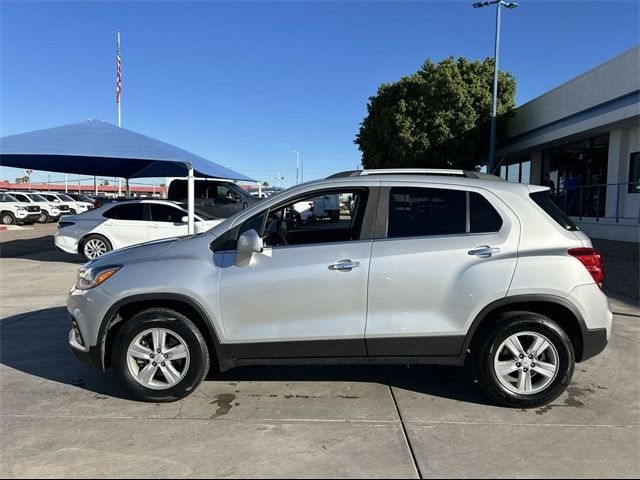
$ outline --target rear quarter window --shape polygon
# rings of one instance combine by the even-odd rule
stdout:
[[[545,191],[535,192],[530,194],[531,199],[550,217],[559,225],[564,229],[570,231],[578,231],[579,229],[571,219],[556,204],[551,198],[551,190],[543,190]]]

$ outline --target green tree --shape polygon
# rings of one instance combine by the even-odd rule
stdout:
[[[419,71],[394,83],[381,85],[376,95],[370,98],[367,106],[368,112],[354,141],[362,152],[362,163],[365,168],[453,168],[472,169],[477,165],[486,164],[488,159],[492,102],[493,74],[493,59],[488,58],[483,61],[469,61],[463,58],[450,57],[435,65],[428,59]],[[511,73],[499,72],[497,140],[503,136],[507,120],[514,114],[516,83]]]

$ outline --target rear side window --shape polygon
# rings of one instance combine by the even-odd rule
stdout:
[[[103,215],[108,218],[114,219],[125,220],[144,220],[144,204],[126,204],[116,206],[106,211]]]
[[[502,226],[503,221],[500,215],[486,198],[478,193],[459,190],[411,187],[395,187],[390,190],[388,229],[387,236],[389,238],[487,233],[498,232]]]
[[[391,189],[390,194],[388,229],[387,238],[462,234],[466,233],[466,195],[465,191],[429,188],[397,187]]]
[[[469,208],[470,226],[469,233],[489,233],[499,231],[502,225],[502,219],[495,209],[485,197],[478,193],[474,192],[469,192]]]
[[[569,231],[578,231],[579,229],[567,215],[555,204],[551,198],[551,194],[550,190],[546,190],[538,192],[532,193],[529,195],[533,201],[550,217],[563,228]]]

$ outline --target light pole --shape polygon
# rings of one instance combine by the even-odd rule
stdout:
[[[500,41],[501,7],[505,7],[509,9],[515,9],[520,5],[515,2],[511,2],[503,0],[491,0],[487,1],[473,3],[473,8],[481,8],[487,6],[496,5],[496,26],[495,39],[494,62],[493,100],[491,123],[491,130],[490,149],[488,173],[493,174],[495,167],[495,150],[496,128],[497,104],[498,82],[499,45]]]

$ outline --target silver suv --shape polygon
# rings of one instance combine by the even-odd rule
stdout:
[[[199,235],[159,241],[112,252],[83,266],[67,301],[72,327],[69,338],[72,350],[80,358],[101,371],[113,367],[117,378],[138,398],[154,402],[179,400],[193,391],[206,376],[211,365],[222,371],[241,365],[322,364],[441,364],[471,367],[479,384],[494,401],[507,406],[536,407],[556,399],[570,383],[575,364],[602,352],[610,337],[612,316],[601,288],[603,273],[600,257],[589,240],[552,202],[548,188],[504,182],[472,171],[347,171],[324,180],[300,185],[267,199]],[[326,195],[339,196],[340,221],[293,222],[295,204]]]

